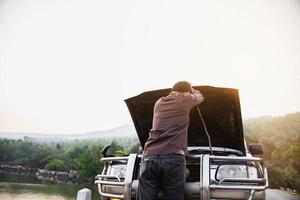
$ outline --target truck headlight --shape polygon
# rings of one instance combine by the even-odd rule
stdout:
[[[126,165],[112,165],[110,171],[110,173],[108,174],[118,176],[120,178],[125,178],[126,169]]]
[[[217,169],[216,176],[216,180],[220,180],[224,178],[257,178],[257,171],[255,167],[254,166],[240,165],[220,165]]]

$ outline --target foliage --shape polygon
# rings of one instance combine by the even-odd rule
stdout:
[[[93,182],[95,175],[99,174],[102,170],[101,162],[103,145],[112,144],[115,148],[115,152],[116,156],[128,155],[127,151],[124,147],[130,148],[136,143],[136,139],[134,138],[111,138],[87,140],[79,140],[56,142],[38,142],[33,138],[25,137],[24,140],[4,139],[0,139],[0,164],[22,165],[27,167],[45,169],[59,171],[63,171],[76,170],[81,180],[86,181]]]
[[[64,171],[65,169],[65,165],[63,160],[57,159],[51,159],[47,165],[46,164],[45,169],[49,170],[58,171]]]
[[[282,187],[295,189],[300,192],[300,112],[297,113],[289,114],[283,117],[277,117],[262,121],[251,122],[244,125],[245,127],[247,139],[249,143],[254,142],[261,143],[263,147],[264,152],[263,156],[267,166],[270,182],[271,187],[276,188]]]
[[[94,177],[101,172],[101,166],[100,166],[102,154],[101,155],[101,151],[103,147],[100,145],[94,145],[90,147],[86,147],[83,151],[79,156],[79,157],[75,159],[75,161],[77,164],[79,168],[79,174],[80,178],[89,180],[89,182],[92,182]]]
[[[100,173],[102,169],[100,160],[102,156],[101,152],[104,145],[110,144],[114,147],[116,156],[122,156],[131,153],[137,153],[140,145],[135,138],[106,138],[95,140],[78,140],[59,142],[38,142],[31,138],[26,137],[24,140],[0,139],[0,164],[22,165],[28,167],[64,171],[73,170],[77,170],[81,180],[88,180],[92,182],[96,174]],[[300,192],[300,113],[295,113],[280,117],[276,117],[244,123],[246,138],[249,143],[261,143],[264,150],[264,157],[268,170],[271,187],[276,188],[282,187],[296,189]]]
[[[132,147],[129,151],[129,153],[138,153],[140,147],[141,147],[140,143],[138,143],[133,146]]]

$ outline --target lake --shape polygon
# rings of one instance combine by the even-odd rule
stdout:
[[[23,176],[9,175],[0,174],[0,200],[75,200],[77,195],[78,190],[84,188],[88,188],[92,190],[92,199],[94,200],[99,199],[99,195],[97,191],[97,186],[75,185],[69,185],[53,183],[46,181],[40,180],[34,177],[27,176]]]

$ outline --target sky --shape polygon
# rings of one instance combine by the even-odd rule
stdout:
[[[91,131],[108,129],[132,123],[128,110],[123,100],[146,91],[172,87],[177,80],[188,80],[194,85],[208,85],[220,87],[231,87],[239,89],[241,102],[242,115],[244,119],[266,115],[279,116],[300,110],[300,0],[181,0],[153,0],[149,1],[117,0],[108,1],[96,0],[0,0],[0,132],[29,132],[49,134],[77,134]]]

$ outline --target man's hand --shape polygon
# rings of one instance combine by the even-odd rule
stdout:
[[[197,105],[203,102],[204,100],[204,98],[201,92],[193,88],[192,87],[193,91],[192,89],[192,94],[190,95],[191,99],[191,108],[192,108]]]
[[[201,92],[193,88],[191,89],[193,89],[192,93],[199,94],[201,94]]]

